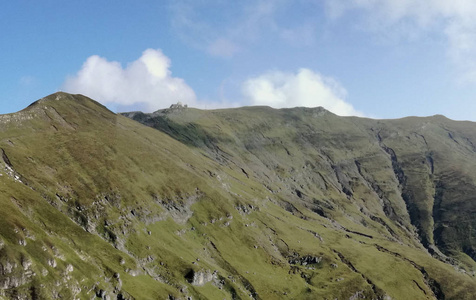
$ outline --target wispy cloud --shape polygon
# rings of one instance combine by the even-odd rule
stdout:
[[[351,104],[344,100],[347,94],[346,90],[334,79],[327,77],[308,69],[301,69],[296,73],[288,73],[276,71],[269,72],[259,76],[248,79],[243,85],[242,90],[245,97],[250,104],[255,105],[265,105],[277,108],[294,107],[302,106],[307,107],[314,107],[321,106],[338,115],[347,116],[351,115],[362,116],[362,113],[354,109]]]
[[[349,12],[363,12],[363,18],[362,25],[366,30],[387,35],[391,32],[399,38],[407,38],[416,39],[430,34],[443,37],[446,41],[448,55],[462,74],[465,80],[476,82],[476,2],[472,0],[455,0],[451,1],[443,0],[326,0],[328,15],[335,20]]]
[[[240,47],[236,45],[233,41],[227,39],[221,38],[214,41],[210,44],[208,45],[207,52],[212,55],[222,57],[231,57],[235,55],[236,53],[240,51]]]
[[[143,52],[141,57],[124,68],[119,62],[109,61],[105,58],[95,55],[88,58],[76,75],[67,78],[62,87],[65,92],[80,93],[90,97],[104,104],[118,105],[123,107],[136,105],[147,111],[153,111],[170,105],[179,101],[193,105],[196,101],[195,93],[181,78],[173,77],[170,70],[171,62],[160,50],[148,49]]]
[[[28,75],[21,77],[19,81],[20,84],[25,87],[29,87],[33,85],[37,82],[37,80],[34,76]]]
[[[301,24],[294,28],[283,28],[280,32],[280,37],[291,45],[299,47],[304,46],[311,46],[316,43],[317,29],[317,25],[313,22],[309,21],[309,22]]]
[[[231,2],[215,0],[196,1],[188,0],[177,0],[170,7],[172,14],[172,26],[177,34],[189,45],[202,50],[213,56],[226,57],[231,57],[247,49],[264,37],[273,36],[286,42],[302,46],[308,45],[314,41],[314,28],[310,24],[310,19],[294,20],[292,25],[285,26],[277,20],[278,15],[285,14],[287,8],[296,3],[288,0],[248,0]]]

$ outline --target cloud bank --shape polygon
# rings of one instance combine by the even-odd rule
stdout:
[[[360,117],[362,114],[353,108],[352,105],[344,100],[347,93],[343,87],[335,80],[321,75],[308,69],[301,69],[296,73],[286,73],[278,71],[269,72],[257,77],[251,78],[244,82],[242,89],[243,94],[251,105],[265,105],[277,108],[294,107],[300,106],[309,107],[314,107],[321,106],[334,113],[343,116],[355,115]]]
[[[148,49],[143,52],[141,57],[123,68],[119,62],[109,61],[105,58],[95,55],[88,58],[76,75],[68,78],[64,83],[62,89],[67,92],[84,94],[106,105],[111,104],[126,107],[135,105],[148,112],[169,106],[180,101],[193,106],[197,100],[194,91],[180,78],[172,77],[170,69],[171,64],[170,59],[163,54],[160,50]]]

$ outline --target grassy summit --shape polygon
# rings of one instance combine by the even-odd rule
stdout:
[[[147,114],[136,112],[118,116],[85,96],[56,93],[38,101],[18,113],[0,116],[0,299],[108,299],[324,299],[472,299],[476,293],[476,254],[474,213],[476,123],[451,121],[441,116],[395,120],[375,120],[339,117],[321,108],[274,109],[257,107],[209,111],[178,107]]]

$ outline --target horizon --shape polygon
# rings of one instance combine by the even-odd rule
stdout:
[[[79,3],[33,2],[8,2],[0,14],[3,26],[0,86],[3,92],[0,98],[1,114],[19,111],[33,101],[59,90],[83,94],[105,105],[113,112],[136,110],[150,112],[165,108],[180,101],[201,109],[214,109],[261,105],[280,108],[321,106],[338,115],[352,115],[378,119],[394,119],[409,116],[429,116],[440,114],[454,120],[476,120],[476,47],[476,5],[468,0],[460,0],[448,6],[436,0],[409,2],[386,0],[379,3],[337,0],[291,2],[287,1],[260,0],[231,3],[224,1],[206,1],[199,3],[187,0],[157,2],[153,1],[98,4],[90,0]],[[63,18],[73,13],[75,18]]]
[[[428,115],[424,116],[410,115],[401,117],[391,118],[377,118],[366,116],[341,116],[336,114],[322,106],[311,107],[303,106],[277,108],[267,105],[248,105],[225,108],[203,108],[195,107],[191,106],[186,103],[179,103],[171,104],[171,106],[165,108],[161,108],[155,111],[151,112],[145,112],[140,110],[128,111],[119,111],[117,112],[110,109],[110,108],[98,101],[85,95],[79,94],[74,94],[62,91],[58,91],[33,101],[29,104],[21,109],[13,112],[1,113],[0,112],[0,116],[14,114],[18,113],[39,101],[56,94],[62,93],[64,94],[85,96],[91,100],[105,106],[105,108],[115,114],[141,113],[148,114],[152,114],[159,111],[170,109],[172,105],[180,104],[188,108],[206,111],[227,110],[247,108],[269,108],[275,110],[298,109],[298,108],[317,109],[323,109],[339,117],[347,118],[349,117],[354,118],[358,118],[369,119],[378,121],[379,120],[385,121],[386,120],[396,120],[408,118],[422,118],[443,117],[456,122],[470,122],[475,123],[476,121],[468,120],[458,120],[450,118],[445,115],[441,114]]]

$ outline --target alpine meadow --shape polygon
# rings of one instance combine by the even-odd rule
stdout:
[[[473,299],[476,294],[476,172],[476,123],[450,120],[441,115],[385,120],[338,116],[320,107],[280,109],[260,106],[213,110],[200,110],[178,104],[149,114],[138,112],[115,114],[99,103],[84,96],[58,92],[37,101],[19,112],[0,116],[0,299]]]

